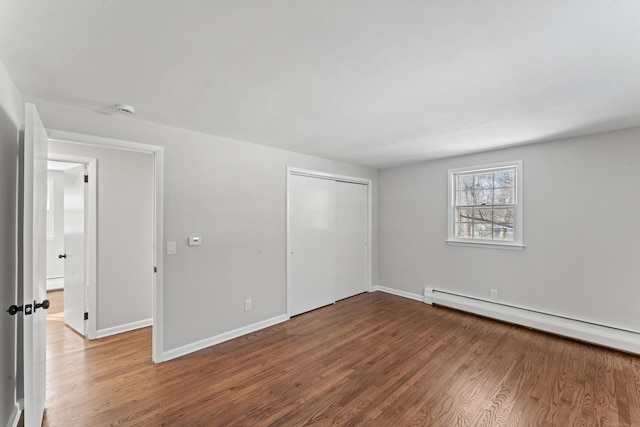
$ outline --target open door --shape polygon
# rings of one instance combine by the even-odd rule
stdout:
[[[46,299],[46,206],[47,184],[47,160],[48,138],[34,104],[26,104],[25,115],[25,132],[24,136],[21,167],[21,190],[22,195],[21,240],[22,256],[21,273],[23,341],[24,419],[25,427],[42,426],[45,400],[46,354],[46,309],[49,303]]]
[[[85,199],[84,166],[80,165],[64,171],[64,243],[65,253],[59,256],[64,257],[64,276],[65,280],[64,303],[64,322],[80,334],[85,336],[85,323],[84,319],[85,305],[85,287],[86,283],[85,272]]]

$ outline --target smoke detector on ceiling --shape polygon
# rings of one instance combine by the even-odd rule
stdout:
[[[133,115],[135,110],[133,106],[125,104],[116,104],[115,107],[116,111],[128,115]]]

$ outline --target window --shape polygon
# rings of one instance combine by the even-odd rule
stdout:
[[[498,246],[508,248],[522,248],[522,182],[521,175],[522,165],[521,161],[481,166],[470,168],[449,170],[449,223],[448,242],[455,244],[465,244]]]

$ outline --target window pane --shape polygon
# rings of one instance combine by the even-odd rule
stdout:
[[[513,192],[514,192],[512,188],[502,188],[494,190],[494,199],[493,204],[498,205],[513,204]]]
[[[456,211],[456,222],[471,222],[473,218],[473,209],[471,208],[457,208]]]
[[[471,238],[472,236],[472,224],[470,223],[456,223],[455,235],[456,237],[465,238]]]
[[[475,203],[475,199],[473,193],[473,191],[459,191],[458,190],[457,195],[456,205],[461,206],[465,206],[474,205]]]
[[[492,226],[491,224],[481,223],[476,223],[473,228],[474,232],[473,237],[479,239],[492,239]]]
[[[496,225],[508,226],[513,227],[514,219],[514,208],[495,208],[493,212],[493,220]]]
[[[493,188],[493,173],[488,173],[490,174],[484,174],[476,175],[476,181],[475,183],[477,188],[489,189]]]
[[[505,171],[495,172],[494,177],[495,182],[494,183],[494,188],[508,188],[514,186],[514,176],[515,170],[507,170]]]
[[[508,227],[502,226],[494,226],[493,233],[493,240],[513,241],[514,237],[513,228],[513,226]]]
[[[473,189],[473,180],[474,176],[472,175],[458,175],[457,178],[457,189],[460,190],[469,190]]]
[[[492,190],[477,190],[472,192],[473,193],[474,205],[489,205],[493,204],[492,201]]]
[[[492,210],[491,208],[476,208],[478,209],[474,209],[474,221],[477,223],[491,223],[493,219]]]

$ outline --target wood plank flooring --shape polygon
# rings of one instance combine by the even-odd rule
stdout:
[[[163,364],[151,363],[151,328],[88,342],[65,326],[54,299],[62,294],[53,292],[48,324],[48,377],[45,426],[357,426],[640,426],[640,358],[494,321],[382,293],[363,294],[297,317],[284,323]]]

